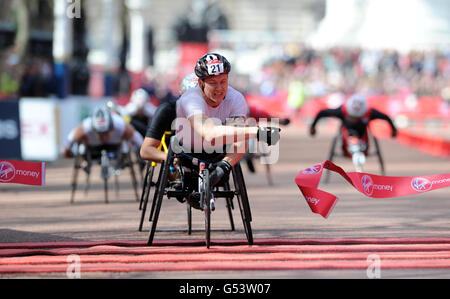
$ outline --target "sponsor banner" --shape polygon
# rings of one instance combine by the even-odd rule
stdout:
[[[0,101],[0,159],[21,159],[21,132],[19,114],[19,106],[17,101],[12,102],[4,101]]]
[[[345,172],[343,169],[329,161],[326,161],[303,170],[296,176],[295,181],[310,207],[313,212],[322,215],[325,219],[330,214],[337,201],[337,197],[324,191],[317,189],[324,169],[330,170],[339,174],[343,177],[357,190],[368,197],[375,198],[390,198],[411,195],[430,191],[450,186],[450,173],[437,175],[402,177],[392,177],[356,172]]]
[[[45,185],[45,163],[43,162],[36,163],[36,162],[15,161],[9,160],[0,160],[0,183],[10,183],[30,185],[43,186]]]
[[[19,104],[21,128],[21,151],[23,160],[44,161],[53,161],[57,159],[59,154],[57,146],[57,125],[58,121],[57,117],[55,100],[44,98],[21,98]]]

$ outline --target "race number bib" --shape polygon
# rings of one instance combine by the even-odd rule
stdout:
[[[224,68],[223,64],[220,60],[216,59],[212,60],[207,63],[207,70],[209,75],[218,75],[223,73],[224,72]]]

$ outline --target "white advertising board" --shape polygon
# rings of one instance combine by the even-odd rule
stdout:
[[[55,100],[45,98],[21,98],[19,102],[19,111],[21,126],[21,144],[22,160],[41,161],[52,161],[58,159],[57,140],[57,130],[56,107]]]

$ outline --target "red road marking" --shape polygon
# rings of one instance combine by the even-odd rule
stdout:
[[[14,244],[0,244],[0,269],[0,273],[53,273],[66,272],[70,262],[66,261],[68,255],[75,254],[79,256],[81,272],[136,272],[159,271],[191,271],[258,270],[296,270],[319,269],[367,269],[370,263],[366,259],[370,254],[377,254],[380,259],[382,269],[433,268],[450,268],[450,238],[373,238],[371,239],[275,239],[255,240],[255,246],[243,245],[244,241],[229,240],[225,241],[216,241],[210,249],[205,248],[202,241],[160,241],[157,246],[147,247],[144,242],[128,241],[72,242],[15,244],[18,248],[14,248]]]

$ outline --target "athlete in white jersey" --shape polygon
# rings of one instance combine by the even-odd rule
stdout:
[[[69,158],[74,156],[71,150],[72,146],[75,142],[83,142],[87,147],[92,147],[111,146],[109,147],[119,146],[123,140],[128,140],[138,147],[142,144],[143,138],[133,127],[125,122],[119,115],[111,114],[107,108],[97,108],[91,117],[84,119],[80,125],[73,129],[69,135],[65,146],[63,150],[63,156]]]
[[[214,168],[210,176],[211,186],[215,185],[223,179],[227,178],[232,168],[242,157],[246,151],[246,140],[254,137],[271,145],[276,144],[280,138],[279,128],[272,128],[251,126],[234,126],[233,124],[244,125],[248,109],[246,102],[242,94],[228,85],[228,76],[231,66],[225,57],[215,53],[207,53],[199,59],[195,67],[195,73],[199,79],[198,86],[187,91],[177,102],[177,120],[176,124],[177,136],[184,148],[189,147],[193,153],[204,152],[210,153],[211,149],[218,151],[223,150],[223,145],[231,145],[222,160],[214,164]]]

